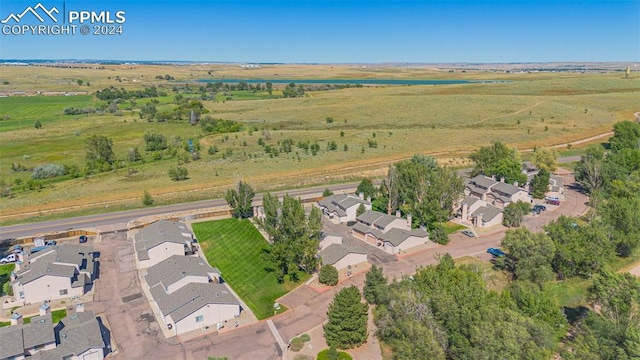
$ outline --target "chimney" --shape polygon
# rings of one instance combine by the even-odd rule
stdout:
[[[371,203],[371,196],[368,196],[367,198],[367,202]]]
[[[505,182],[505,178],[503,177],[501,177],[500,180],[501,183],[504,183]]]
[[[407,225],[408,229],[411,229],[412,225],[412,216],[413,215],[409,214],[407,216]]]
[[[397,217],[401,217],[401,213],[400,210],[396,210],[395,216]]]
[[[514,181],[514,184],[512,184],[516,187],[518,187],[519,184],[518,181]]]
[[[468,211],[468,204],[464,203],[463,202],[462,209],[461,218],[463,222],[465,222],[467,221]]]
[[[48,303],[46,302],[45,302],[40,306],[39,311],[39,315],[42,316],[48,314],[50,311],[50,307]]]
[[[78,303],[76,306],[76,313],[80,313],[84,312],[84,307],[83,303]]]
[[[10,321],[11,321],[11,325],[14,325],[23,324],[23,319],[22,315],[16,312],[12,314]]]
[[[364,200],[364,193],[362,192],[361,191],[358,195],[361,200]]]
[[[496,176],[494,174],[493,176],[492,174],[491,179],[495,181],[496,180]]]

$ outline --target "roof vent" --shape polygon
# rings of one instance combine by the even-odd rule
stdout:
[[[62,335],[61,335],[63,339],[66,339],[67,338],[67,334],[66,333],[62,333]]]
[[[76,320],[78,318],[78,314],[74,314],[71,318],[72,320]]]

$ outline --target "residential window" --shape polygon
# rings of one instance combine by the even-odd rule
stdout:
[[[63,296],[61,295],[66,295],[68,294],[68,290],[67,289],[63,289],[59,291],[60,295]]]
[[[199,315],[197,316],[196,317],[196,322],[202,322],[204,321],[204,317],[203,315]]]

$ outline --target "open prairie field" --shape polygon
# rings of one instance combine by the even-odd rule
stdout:
[[[9,85],[0,85],[0,92],[25,91],[91,92],[87,95],[67,96],[25,96],[0,98],[0,179],[11,191],[12,197],[4,197],[0,203],[0,221],[13,221],[83,206],[84,211],[95,211],[106,206],[140,207],[143,192],[147,189],[159,204],[216,197],[242,178],[259,190],[294,187],[382,175],[389,164],[417,153],[432,154],[453,167],[466,165],[466,154],[494,140],[502,141],[521,149],[567,143],[607,132],[615,121],[632,120],[640,95],[640,79],[622,79],[621,74],[537,73],[533,74],[451,73],[426,69],[394,68],[366,68],[351,66],[274,66],[245,70],[229,65],[157,66],[109,66],[102,69],[70,69],[35,67],[2,67],[2,80],[8,79]],[[213,77],[233,78],[334,78],[347,79],[382,78],[504,80],[508,82],[458,85],[369,86],[321,91],[307,91],[304,97],[282,98],[282,86],[268,96],[263,91],[223,92],[201,102],[210,117],[236,121],[243,126],[237,133],[205,134],[200,126],[190,126],[188,121],[150,122],[139,117],[140,107],[151,99],[138,99],[135,104],[126,101],[120,104],[118,115],[102,112],[78,115],[64,115],[66,108],[106,107],[108,103],[93,96],[94,92],[110,86],[134,91],[153,84],[168,94],[153,99],[159,111],[173,107],[176,84],[189,83],[193,90],[201,85],[194,80]],[[113,140],[114,153],[121,167],[114,171],[74,178],[67,176],[44,180],[38,187],[25,187],[35,166],[51,163],[78,167],[81,173],[85,165],[85,140],[92,135],[103,135]],[[169,145],[178,149],[172,154],[145,151],[144,133],[152,129],[165,136]],[[179,164],[189,171],[189,180],[176,182],[169,179],[167,170]],[[189,139],[200,145],[200,159],[188,161],[188,153],[180,147]],[[137,147],[143,160],[130,163],[129,151]],[[304,144],[318,144],[315,156],[304,148]],[[174,76],[174,81],[154,79],[163,74]],[[199,100],[197,90],[183,96]],[[289,153],[281,147],[288,142],[292,145]],[[34,129],[35,120],[42,122],[42,128]]]

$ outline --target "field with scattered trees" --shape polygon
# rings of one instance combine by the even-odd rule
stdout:
[[[640,89],[637,79],[625,79],[619,74],[542,73],[520,74],[439,71],[407,68],[364,68],[349,66],[265,66],[251,71],[228,65],[158,66],[144,65],[99,65],[83,68],[3,67],[0,93],[25,92],[28,96],[0,97],[0,148],[1,222],[45,218],[56,212],[90,212],[139,207],[146,190],[157,205],[221,196],[240,179],[250,182],[257,191],[384,176],[389,165],[417,153],[435,155],[443,165],[464,166],[470,163],[467,154],[494,141],[501,141],[522,150],[583,139],[610,131],[613,122],[632,118]],[[507,82],[430,86],[395,86],[331,87],[241,82],[228,84],[214,81],[223,77],[236,79],[383,78],[503,80]]]

